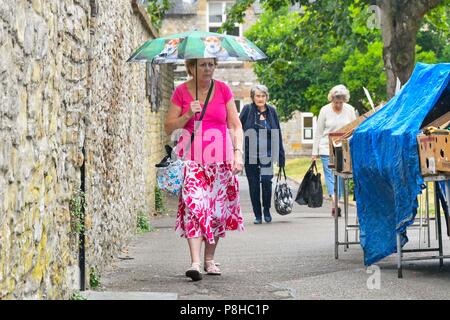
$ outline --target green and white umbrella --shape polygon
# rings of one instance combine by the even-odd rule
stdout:
[[[157,64],[182,62],[187,59],[216,58],[221,61],[256,61],[266,59],[266,55],[254,44],[246,38],[216,33],[196,31],[190,31],[150,40],[147,41],[136,50],[126,62],[149,62]]]

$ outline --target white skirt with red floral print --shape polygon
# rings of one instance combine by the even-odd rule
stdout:
[[[232,165],[226,162],[201,165],[193,161],[186,161],[185,166],[185,171],[184,182],[178,205],[178,212],[176,222],[176,232],[181,236],[187,238],[195,238],[202,237],[211,244],[215,243],[214,237],[225,237],[226,230],[235,230],[244,231],[244,223],[240,208],[239,193],[239,183],[237,177],[232,174]]]

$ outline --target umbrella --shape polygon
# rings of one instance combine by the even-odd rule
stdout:
[[[221,61],[256,61],[266,59],[266,55],[254,44],[246,38],[210,32],[193,31],[175,34],[165,37],[148,40],[137,49],[133,53],[126,62],[150,62],[154,64],[174,63],[183,62],[187,59],[216,58]],[[196,89],[196,100],[198,98]]]

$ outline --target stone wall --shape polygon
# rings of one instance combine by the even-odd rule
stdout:
[[[133,50],[149,37],[148,31],[142,25],[139,15],[133,13],[129,0],[114,1],[99,1],[99,13],[92,26],[93,33],[91,37],[92,49],[92,59],[91,70],[93,91],[86,137],[87,171],[86,175],[87,193],[87,203],[90,210],[87,218],[90,228],[87,233],[87,246],[89,250],[87,261],[89,266],[102,266],[104,261],[110,261],[113,253],[120,249],[124,242],[124,236],[134,233],[137,214],[141,212],[147,214],[154,212],[154,197],[155,177],[154,166],[162,157],[161,151],[165,136],[162,132],[162,123],[165,112],[164,108],[157,112],[152,112],[146,92],[145,65],[124,63]],[[163,77],[161,85],[163,98],[162,105],[168,107],[171,92],[173,87],[168,66],[161,66]]]
[[[133,50],[145,40],[153,36],[130,0],[106,1],[61,0],[57,1],[20,0],[3,2],[0,8],[0,177],[0,299],[47,299],[68,298],[73,291],[79,288],[78,236],[72,231],[69,204],[81,186],[81,168],[84,162],[86,170],[86,270],[93,266],[101,270],[135,232],[138,211],[148,215],[154,213],[154,163],[159,161],[165,137],[161,128],[166,108],[154,112],[146,94],[145,65],[126,64],[125,60]],[[164,66],[161,70],[162,106],[167,105],[173,82],[171,69]],[[90,4],[97,4],[95,19]]]

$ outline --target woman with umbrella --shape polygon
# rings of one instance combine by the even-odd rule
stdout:
[[[203,241],[205,242],[204,257],[204,269],[208,274],[219,275],[221,272],[214,262],[214,255],[220,237],[224,237],[226,230],[243,230],[243,220],[240,208],[239,197],[239,186],[236,174],[242,171],[243,165],[243,134],[241,124],[231,90],[225,83],[212,78],[218,62],[215,58],[186,60],[187,73],[193,78],[178,86],[173,93],[165,124],[166,133],[171,134],[178,129],[184,129],[185,133],[180,136],[177,145],[178,155],[186,160],[184,185],[179,200],[176,229],[180,235],[187,238],[191,257],[191,266],[186,272],[186,276],[191,277],[193,281],[202,280],[201,263],[201,249]],[[194,121],[198,121],[210,87],[211,89],[210,98],[200,126],[195,133],[194,139],[189,148],[186,147],[194,127]],[[198,91],[198,99],[194,100],[196,93],[196,87]],[[186,156],[182,153],[187,150]]]
[[[187,71],[192,78],[178,86],[173,93],[165,124],[166,133],[173,135],[178,130],[183,131],[177,140],[177,156],[185,160],[185,172],[182,190],[179,200],[176,224],[176,231],[183,237],[187,238],[191,257],[191,267],[186,271],[186,275],[195,281],[202,279],[201,260],[202,243],[205,242],[204,259],[204,269],[208,274],[217,275],[222,274],[214,260],[215,251],[220,237],[224,237],[226,230],[243,230],[243,220],[240,209],[238,181],[236,175],[243,170],[243,131],[231,89],[223,82],[213,78],[218,59],[234,61],[254,61],[266,59],[265,54],[250,41],[242,37],[199,31],[195,30],[166,37],[149,40],[136,50],[128,60],[130,62],[173,63],[185,60]]]

